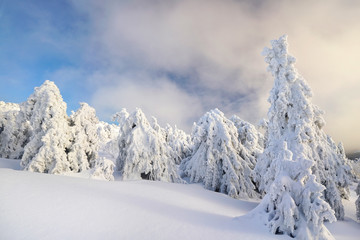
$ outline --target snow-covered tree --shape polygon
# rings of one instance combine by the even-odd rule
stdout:
[[[97,125],[99,122],[98,118],[97,118],[95,109],[91,107],[85,103],[80,103],[80,107],[77,111],[72,113],[70,117],[70,123],[72,134],[71,145],[70,149],[68,153],[68,159],[70,163],[70,167],[72,171],[77,172],[87,170],[95,166],[95,160],[98,156],[99,143],[99,139],[97,131]]]
[[[298,156],[294,159],[292,152],[288,150],[286,142],[277,142],[277,150],[275,156],[270,165],[270,170],[274,172],[275,178],[271,184],[268,192],[263,199],[259,206],[255,211],[259,211],[266,216],[267,224],[273,234],[285,234],[297,239],[331,239],[331,235],[323,224],[326,219],[331,222],[336,220],[333,211],[328,203],[322,199],[323,186],[315,180],[315,176],[312,173],[311,167],[314,163],[314,161],[306,159],[305,156]]]
[[[32,133],[29,143],[26,144],[22,158],[21,165],[24,169],[29,171],[49,173],[59,174],[65,172],[70,171],[70,165],[67,159],[66,149],[69,147],[70,141],[70,129],[68,123],[68,117],[66,113],[66,104],[63,100],[59,90],[53,82],[46,80],[40,87],[36,87],[34,92],[22,106],[22,110],[25,115],[25,120],[29,122]]]
[[[157,119],[154,117],[152,117],[151,125],[153,129],[157,132],[158,135],[163,137],[165,141],[170,147],[172,151],[171,155],[174,160],[176,164],[180,164],[181,160],[190,155],[191,147],[191,137],[188,135],[183,131],[179,129],[175,126],[175,128],[172,128],[168,123],[165,128],[162,128],[158,123]]]
[[[156,134],[165,141],[166,141],[166,133],[165,129],[162,128],[159,124],[157,120],[153,115],[151,118],[151,119],[150,123],[151,127],[155,130]]]
[[[183,160],[180,166],[183,176],[188,176],[191,182],[202,182],[207,189],[224,193],[235,198],[253,198],[258,196],[254,185],[252,181],[252,170],[255,160],[253,155],[246,149],[245,144],[240,143],[238,136],[238,130],[232,121],[226,118],[220,110],[216,109],[208,112],[200,119],[194,127],[192,133],[193,148],[191,156]]]
[[[97,158],[94,163],[94,166],[91,173],[91,178],[96,179],[102,180],[113,181],[114,179],[113,173],[114,173],[115,164],[111,160],[107,159],[104,157],[99,157],[101,158]]]
[[[233,122],[238,131],[238,138],[240,142],[245,148],[246,152],[247,150],[247,155],[250,155],[254,157],[250,158],[248,159],[250,159],[252,164],[252,168],[254,168],[256,164],[256,161],[259,155],[263,153],[264,147],[264,136],[257,130],[255,126],[243,120],[239,117],[235,115],[233,115],[230,120]]]
[[[187,134],[176,126],[173,129],[168,123],[165,129],[165,137],[166,141],[172,149],[174,153],[174,157],[175,161],[176,164],[180,164],[182,160],[189,156],[190,156],[192,143],[191,142],[191,136]]]
[[[126,120],[129,116],[129,114],[125,108],[122,108],[120,112],[115,113],[112,117],[112,121],[117,122],[118,122],[119,126],[122,126],[125,122]]]
[[[97,132],[99,140],[99,156],[103,156],[109,159],[111,159],[115,161],[119,154],[118,138],[120,129],[119,126],[100,121],[97,125]]]
[[[360,221],[360,182],[359,182],[357,187],[356,189],[356,193],[358,196],[358,197],[355,203],[356,205],[356,215],[358,220]]]
[[[265,61],[269,64],[268,69],[272,74],[275,79],[274,86],[271,91],[270,96],[268,100],[271,104],[268,114],[268,118],[265,147],[264,153],[259,158],[255,170],[255,179],[262,194],[269,192],[269,189],[276,176],[270,166],[272,162],[276,157],[279,140],[287,142],[287,148],[293,153],[293,160],[296,160],[300,156],[314,162],[312,166],[312,174],[316,175],[316,180],[325,186],[324,197],[334,210],[338,219],[342,219],[344,216],[343,206],[341,202],[341,196],[346,196],[346,190],[351,180],[351,168],[346,158],[339,154],[339,150],[328,135],[322,130],[325,122],[322,116],[323,112],[316,106],[311,103],[311,99],[312,95],[311,90],[307,83],[298,73],[294,67],[295,58],[288,54],[287,36],[283,36],[278,40],[271,41],[272,49],[265,48],[263,52],[265,57]]]
[[[118,125],[114,124],[110,124],[105,122],[100,122],[98,125],[98,133],[100,145],[99,154],[99,156],[102,156],[112,160],[116,163],[116,160],[119,155],[119,147],[118,140],[120,133],[120,126],[122,126],[125,122],[129,114],[125,108],[124,108],[119,112],[115,113],[112,117],[112,121],[118,123]]]
[[[0,101],[0,157],[14,159],[20,159],[24,151],[24,147],[29,140],[30,136],[28,122],[24,120],[24,115],[22,111],[20,111],[20,105],[13,103],[7,103]]]
[[[117,159],[116,167],[121,173],[123,179],[144,179],[174,182],[182,182],[181,178],[179,177],[175,163],[172,158],[170,147],[166,143],[163,136],[159,135],[150,124],[143,113],[140,109],[135,109],[137,110],[127,117],[122,126],[120,126],[119,147],[119,155]]]
[[[19,104],[13,103],[9,103],[1,101],[0,102],[0,133],[1,135],[4,130],[4,129],[9,122],[15,122],[15,120],[14,120],[17,114],[20,110],[20,108]]]

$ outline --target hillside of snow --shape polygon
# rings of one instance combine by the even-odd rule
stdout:
[[[0,159],[0,239],[153,239],[244,239],[254,240],[279,239],[292,239],[286,235],[272,235],[259,219],[251,217],[248,213],[257,206],[257,202],[232,199],[226,195],[206,190],[199,184],[179,184],[150,181],[121,181],[117,178],[112,182],[81,178],[87,175],[78,175],[79,178],[21,171],[17,160]],[[343,201],[346,209],[346,220],[326,225],[336,239],[344,240],[357,239],[360,234],[360,223],[355,221],[355,194],[352,189],[350,201]]]

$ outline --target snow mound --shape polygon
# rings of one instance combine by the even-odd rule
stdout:
[[[42,174],[25,171],[18,171],[20,162],[16,160],[0,159],[0,239],[28,239],[32,240],[51,239],[110,239],[157,239],[208,239],[232,239],[260,240],[292,239],[284,235],[272,235],[257,217],[247,214],[257,206],[257,202],[237,200],[222,194],[206,190],[198,184],[180,184],[152,181],[100,181],[56,175]],[[345,221],[325,225],[337,239],[346,240],[355,240],[360,234],[359,223],[354,221],[355,213],[354,201],[356,197],[352,187],[350,200],[344,201],[346,216]]]

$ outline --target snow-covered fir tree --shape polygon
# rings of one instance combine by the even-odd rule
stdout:
[[[326,200],[334,210],[338,219],[343,219],[344,213],[341,196],[346,197],[347,188],[351,181],[351,168],[347,161],[345,155],[339,154],[339,149],[334,143],[329,136],[324,133],[323,128],[325,122],[322,116],[323,112],[316,106],[311,103],[312,92],[310,88],[306,82],[298,73],[294,67],[295,58],[288,54],[287,36],[283,36],[278,40],[271,41],[272,49],[265,48],[263,52],[266,61],[269,65],[267,69],[271,72],[275,80],[268,100],[271,104],[268,114],[268,118],[265,147],[264,153],[259,158],[255,170],[255,179],[262,194],[269,192],[270,187],[276,176],[271,168],[271,163],[277,156],[277,152],[279,142],[286,141],[288,149],[292,152],[294,162],[300,156],[314,162],[312,166],[312,172],[316,177],[316,181],[324,185],[326,189],[323,194]]]
[[[191,142],[191,136],[187,134],[176,126],[173,129],[168,123],[165,129],[165,137],[166,141],[172,149],[174,153],[174,157],[175,161],[176,164],[180,164],[182,160],[189,156],[190,156],[192,143]]]
[[[9,103],[1,101],[0,102],[0,133],[1,135],[7,125],[12,122],[15,122],[15,120],[14,120],[17,114],[20,110],[20,108],[19,104],[13,103]]]
[[[159,124],[157,118],[156,118],[153,116],[152,115],[150,123],[151,127],[155,130],[156,134],[160,137],[165,141],[166,141],[166,133],[165,129],[162,128]]]
[[[120,129],[119,126],[100,121],[97,125],[97,132],[99,140],[99,156],[102,156],[115,161],[119,154],[118,138]]]
[[[356,189],[356,193],[358,196],[358,197],[355,203],[356,207],[356,215],[358,220],[360,221],[360,182],[359,182],[357,187]]]
[[[243,120],[239,117],[235,115],[233,115],[230,119],[234,124],[238,131],[238,138],[240,142],[245,148],[246,152],[247,151],[246,155],[253,156],[253,157],[248,158],[250,159],[252,164],[252,168],[254,168],[255,167],[257,158],[261,155],[264,149],[264,136],[257,130],[255,126]]]
[[[104,157],[100,157],[95,160],[94,165],[91,172],[91,178],[95,179],[111,181],[114,181],[114,177],[113,175],[115,167],[115,166],[114,162]]]
[[[270,164],[270,170],[274,172],[275,178],[270,187],[267,193],[260,204],[255,210],[255,212],[260,211],[261,214],[265,214],[266,223],[272,233],[277,234],[285,234],[297,239],[324,239],[332,239],[330,234],[323,223],[326,219],[331,222],[336,220],[334,213],[329,204],[322,199],[323,186],[315,180],[315,176],[312,173],[311,167],[315,162],[307,159],[304,155],[300,156],[294,159],[292,152],[288,150],[286,142],[279,140],[277,144],[277,148],[275,153],[275,157]]]
[[[14,159],[21,159],[25,146],[29,140],[31,132],[29,131],[29,127],[28,123],[24,118],[24,113],[20,109],[20,105],[13,103],[7,103],[0,101],[0,157]]]
[[[179,129],[175,126],[175,128],[172,128],[168,123],[165,128],[162,128],[158,123],[157,119],[154,117],[152,117],[151,125],[158,135],[163,137],[165,141],[170,147],[172,152],[171,154],[176,164],[180,164],[181,160],[190,155],[191,147],[191,137],[188,135],[183,131]]]
[[[120,126],[119,147],[119,155],[117,159],[116,166],[121,173],[123,179],[145,179],[172,182],[183,182],[177,172],[177,168],[172,158],[171,149],[166,143],[164,139],[150,124],[144,114],[140,109],[136,109],[132,114],[127,117],[122,126]]]
[[[113,161],[116,162],[117,157],[119,156],[119,147],[118,140],[120,133],[120,126],[122,126],[125,122],[129,114],[125,108],[124,108],[119,112],[115,113],[112,117],[112,121],[118,123],[118,125],[114,124],[110,124],[105,122],[99,122],[97,131],[98,133],[100,144],[99,152],[99,156],[104,157]]]
[[[120,112],[115,113],[112,117],[112,121],[117,122],[118,122],[119,126],[122,126],[125,122],[128,117],[129,117],[129,113],[127,112],[126,108],[122,108]]]
[[[190,182],[202,182],[207,189],[224,193],[234,198],[253,198],[258,196],[252,180],[252,170],[255,160],[253,155],[246,149],[245,145],[239,142],[238,131],[233,122],[225,117],[223,113],[218,109],[214,109],[204,115],[194,126],[192,133],[193,148],[191,156],[183,160],[180,166],[183,177],[189,177]]]
[[[87,170],[95,166],[95,161],[98,157],[99,143],[99,139],[97,131],[97,125],[99,122],[98,118],[97,118],[95,109],[91,107],[86,103],[80,103],[80,107],[77,111],[72,113],[70,117],[70,123],[72,134],[70,151],[68,153],[68,159],[70,163],[70,167],[72,171],[77,172]]]
[[[22,106],[22,110],[25,115],[25,120],[29,122],[32,133],[29,143],[27,143],[24,149],[24,153],[21,160],[21,165],[25,170],[38,172],[59,174],[65,172],[70,171],[70,165],[67,159],[66,149],[69,148],[70,141],[70,128],[68,124],[68,117],[66,113],[66,104],[63,100],[59,90],[53,82],[46,80],[40,87],[36,87],[34,92]]]

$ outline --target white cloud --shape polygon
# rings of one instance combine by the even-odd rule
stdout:
[[[189,127],[194,116],[198,115],[202,111],[201,104],[198,98],[192,96],[180,89],[173,83],[167,79],[159,79],[155,81],[134,81],[130,78],[120,80],[118,84],[99,88],[95,93],[92,100],[92,105],[98,110],[98,114],[101,116],[109,119],[111,115],[125,107],[130,112],[135,110],[135,108],[139,107],[146,113],[149,121],[151,116],[155,116],[163,126],[167,123],[178,126],[189,131]],[[147,77],[142,76],[142,80]]]
[[[267,104],[265,100],[273,82],[265,71],[265,64],[260,54],[261,50],[272,39],[277,38],[285,33],[289,34],[290,53],[298,59],[297,67],[312,88],[315,96],[313,101],[326,111],[327,131],[338,141],[343,140],[348,151],[359,147],[360,135],[359,125],[353,119],[360,119],[360,112],[356,109],[360,104],[360,69],[357,65],[360,54],[358,40],[360,36],[360,2],[351,0],[309,1],[237,1],[233,0],[221,1],[209,0],[189,1],[121,1],[93,2],[76,0],[73,4],[89,15],[95,27],[89,47],[95,49],[93,58],[106,63],[107,69],[102,69],[102,73],[90,78],[94,82],[98,82],[101,76],[114,75],[102,80],[106,82],[106,86],[96,85],[98,89],[93,98],[93,103],[101,110],[106,108],[106,103],[111,102],[115,106],[132,108],[138,103],[161,120],[172,122],[181,119],[195,118],[211,108],[218,107],[227,113],[237,113],[242,117],[253,122],[266,115]],[[182,78],[182,81],[169,77],[165,80],[158,80],[159,72],[171,73]],[[146,77],[140,76],[129,81],[126,76],[129,70],[133,72],[140,71],[145,73]],[[162,91],[172,92],[176,97],[166,93]],[[117,101],[111,100],[112,95]],[[194,98],[194,91],[198,96]]]

